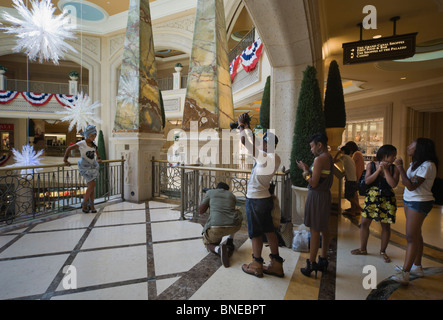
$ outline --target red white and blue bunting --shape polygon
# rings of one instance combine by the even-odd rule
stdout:
[[[77,96],[72,95],[58,94],[54,94],[54,95],[56,99],[59,103],[60,104],[66,107],[70,107],[70,104],[73,104],[76,99]]]
[[[51,101],[52,97],[55,97],[58,103],[65,107],[70,107],[69,103],[73,103],[76,100],[77,96],[71,95],[59,94],[37,93],[28,92],[8,91],[0,91],[0,104],[8,104],[12,102],[20,93],[24,99],[32,105],[37,107],[43,106],[47,104]]]
[[[17,91],[0,91],[0,104],[7,104],[13,101],[19,94],[19,92]]]
[[[21,93],[24,99],[32,105],[35,106],[42,106],[48,103],[51,99],[53,95],[54,94],[41,93],[23,92]]]
[[[236,75],[239,64],[241,64],[243,68],[246,72],[250,72],[254,70],[259,60],[263,50],[263,43],[259,37],[256,41],[247,48],[238,56],[232,61],[229,67],[230,69],[231,81],[232,83]]]

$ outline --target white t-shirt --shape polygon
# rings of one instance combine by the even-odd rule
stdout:
[[[96,149],[93,147],[89,147],[84,139],[76,144],[79,146],[81,157],[84,161],[86,161],[91,164],[95,162]]]
[[[412,177],[417,176],[425,179],[421,185],[416,189],[414,191],[410,191],[405,187],[403,199],[407,201],[415,201],[419,202],[432,201],[436,199],[433,197],[432,188],[433,184],[437,174],[437,170],[436,166],[433,162],[427,161],[419,166],[415,171],[411,171],[412,167],[412,162],[407,171],[407,175],[409,179],[414,178]]]
[[[280,166],[281,160],[277,153],[266,153],[260,150],[259,155],[255,160],[256,161],[252,170],[248,184],[246,197],[252,199],[257,199],[268,198],[272,196],[269,192],[270,183],[276,172]]]
[[[341,160],[343,164],[343,166],[345,171],[346,181],[352,181],[356,182],[357,180],[357,176],[355,163],[354,160],[348,155],[344,154],[341,156]]]

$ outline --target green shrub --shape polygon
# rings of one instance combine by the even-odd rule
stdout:
[[[300,160],[309,165],[313,164],[314,156],[310,150],[309,139],[314,133],[321,132],[325,133],[325,121],[322,106],[321,95],[320,90],[316,76],[317,72],[314,66],[309,66],[304,70],[301,86],[297,109],[292,143],[291,162],[290,174],[292,185],[299,187],[307,187],[307,182],[302,176],[302,170],[298,168],[296,160]]]

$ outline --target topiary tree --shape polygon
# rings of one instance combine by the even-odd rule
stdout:
[[[325,121],[322,106],[321,95],[320,90],[316,76],[317,72],[314,66],[309,66],[304,70],[296,114],[292,146],[290,174],[291,176],[291,181],[294,186],[301,187],[307,187],[307,182],[302,176],[302,171],[298,167],[296,161],[300,160],[309,165],[313,163],[314,157],[310,150],[309,139],[314,133],[321,132],[325,133]]]
[[[162,96],[161,90],[159,90],[160,105],[161,109],[162,123],[162,128],[165,128],[166,120],[164,105],[163,99]]]
[[[96,186],[95,193],[97,199],[107,193],[109,189],[108,184],[108,172],[104,164],[100,164],[99,167],[99,180],[98,178],[99,183],[96,184]],[[105,143],[103,133],[100,129],[99,133],[97,145],[97,150],[100,156],[101,160],[107,160],[106,156]]]
[[[346,116],[345,105],[342,82],[341,78],[338,64],[336,60],[333,60],[330,64],[327,82],[324,105],[325,123],[326,128],[345,128],[346,124]]]
[[[265,132],[269,129],[270,125],[270,76],[268,76],[266,82],[264,89],[259,115],[259,123],[264,132]]]

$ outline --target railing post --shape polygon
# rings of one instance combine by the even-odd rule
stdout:
[[[121,197],[122,201],[125,201],[124,194],[124,161],[125,163],[123,154],[121,158],[121,178],[120,176],[121,182]]]
[[[180,168],[181,176],[181,189],[180,187],[181,195],[181,205],[180,220],[184,220],[185,219],[184,215],[185,205],[185,172],[184,168]]]

